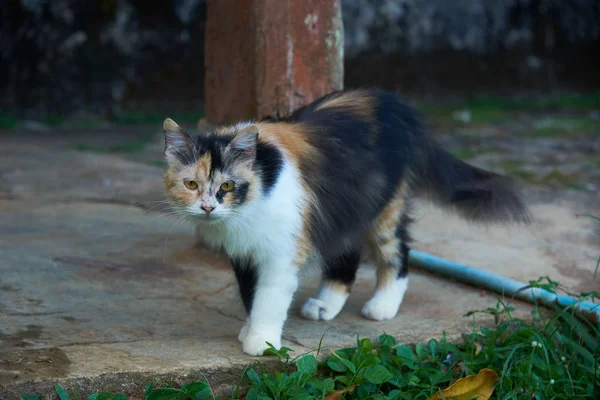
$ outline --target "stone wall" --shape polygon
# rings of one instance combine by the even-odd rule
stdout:
[[[600,65],[600,0],[462,0],[442,1],[420,0],[344,0],[344,24],[346,28],[347,81],[355,85],[369,84],[375,81],[383,86],[396,88],[416,94],[429,92],[434,95],[445,92],[469,95],[482,91],[508,94],[524,90],[540,91],[557,90],[598,90],[600,86],[600,74],[595,73],[596,65]]]
[[[449,94],[469,95],[479,91],[511,93],[517,90],[600,90],[600,74],[595,73],[600,61],[600,0],[462,0],[442,1],[420,0],[343,0],[346,46],[346,86],[375,85],[404,90],[410,94]],[[139,111],[173,108],[183,111],[197,111],[203,103],[205,0],[6,0],[0,3],[0,104],[3,111],[31,117],[86,112],[105,114],[125,109]]]
[[[31,116],[89,111],[107,113],[125,107],[135,109],[144,108],[152,98],[152,107],[160,107],[163,101],[174,101],[180,107],[192,109],[200,107],[203,94],[203,78],[204,0],[149,1],[145,0],[3,0],[0,6],[0,86],[2,90],[0,107]]]

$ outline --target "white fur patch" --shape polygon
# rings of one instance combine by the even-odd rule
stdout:
[[[238,336],[238,341],[242,343],[243,343],[247,335],[249,322],[247,321],[241,329]]]
[[[320,288],[316,298],[309,298],[303,306],[301,312],[303,317],[312,320],[330,320],[336,317],[342,309],[349,295],[347,291],[339,291],[340,287],[331,286],[333,285],[326,283]]]
[[[240,333],[239,338],[243,343],[244,353],[260,356],[267,347],[267,341],[279,348],[281,344],[282,329],[295,292],[298,286],[297,268],[293,264],[297,249],[297,235],[302,227],[302,217],[300,207],[306,195],[301,187],[299,171],[290,163],[285,162],[277,182],[270,194],[218,216],[223,222],[202,224],[199,230],[205,242],[215,248],[223,248],[230,257],[244,258],[251,257],[257,268],[258,277],[254,295],[251,313],[246,324]]]
[[[378,321],[387,320],[393,318],[397,313],[408,287],[408,278],[404,278],[396,279],[390,284],[384,287],[377,288],[374,294],[370,300],[366,302],[362,310],[362,315],[366,318]]]

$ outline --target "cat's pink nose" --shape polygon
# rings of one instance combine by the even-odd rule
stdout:
[[[215,208],[216,207],[210,206],[201,206],[201,209],[204,210],[207,215],[211,213]]]

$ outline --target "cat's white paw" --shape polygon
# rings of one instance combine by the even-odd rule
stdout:
[[[365,303],[361,313],[366,318],[373,320],[379,321],[392,319],[397,313],[401,302],[392,302],[386,301],[379,299],[373,298]]]
[[[312,320],[330,320],[336,317],[342,309],[347,299],[349,294],[347,286],[337,283],[328,282],[322,285],[316,298],[309,298],[303,306],[301,312],[304,318]]]
[[[244,353],[255,356],[261,356],[268,347],[267,342],[271,343],[275,348],[280,349],[281,347],[281,334],[277,335],[272,332],[264,330],[256,330],[248,329],[242,345]]]
[[[393,319],[392,318],[396,315],[406,293],[408,286],[408,278],[400,278],[382,287],[377,288],[372,298],[365,303],[361,313],[366,318],[378,321]]]
[[[337,306],[337,308],[335,304],[325,304],[325,302],[319,299],[313,298],[309,298],[303,306],[301,312],[302,316],[307,319],[312,320],[330,320],[334,318],[341,311],[341,306]]]
[[[249,323],[247,321],[241,329],[238,336],[238,341],[241,343],[243,343],[247,335],[248,331],[248,327]]]

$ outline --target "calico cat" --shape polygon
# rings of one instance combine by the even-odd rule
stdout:
[[[168,170],[165,175],[166,194],[173,208],[194,217],[205,242],[214,248],[224,250],[230,258],[248,318],[238,337],[246,354],[262,355],[269,342],[280,348],[282,331],[293,296],[298,286],[298,271],[306,264],[318,264],[322,269],[322,284],[316,296],[307,300],[300,313],[311,320],[331,320],[340,312],[349,295],[362,255],[368,253],[377,264],[377,284],[371,299],[363,307],[362,316],[374,320],[391,319],[396,315],[407,289],[407,267],[411,202],[420,195],[473,221],[508,222],[527,222],[527,209],[506,178],[469,165],[453,157],[426,135],[418,114],[391,93],[375,90],[351,90],[332,93],[300,109],[285,119],[240,123],[191,137],[169,118],[164,121],[165,147]]]

